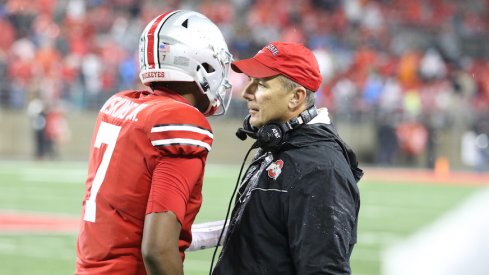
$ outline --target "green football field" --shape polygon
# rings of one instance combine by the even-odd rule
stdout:
[[[454,207],[482,186],[478,185],[457,184],[429,183],[417,180],[414,176],[412,182],[396,182],[395,177],[387,176],[373,180],[367,177],[360,182],[361,198],[361,205],[358,242],[352,256],[352,267],[354,275],[380,275],[380,256],[384,248],[399,241],[434,220],[448,210]],[[86,172],[86,162],[20,162],[0,161],[0,213],[51,216],[75,219],[80,215],[81,200],[84,190],[84,180]],[[28,229],[18,230],[13,227],[7,228],[8,223],[0,214],[0,274],[74,274],[76,231]],[[235,184],[239,166],[208,164],[206,171],[203,205],[196,222],[224,219],[230,196]],[[212,249],[196,252],[188,252],[185,261],[185,274],[208,274],[212,255]]]

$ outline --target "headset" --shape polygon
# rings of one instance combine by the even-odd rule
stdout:
[[[249,136],[250,137],[257,140],[257,146],[259,147],[272,148],[280,146],[286,141],[287,133],[291,130],[299,128],[300,126],[309,122],[315,117],[317,116],[317,108],[313,105],[304,111],[298,116],[286,122],[280,123],[273,122],[266,124],[259,128],[252,126],[249,121],[250,117],[249,113],[244,120],[243,127],[237,130],[236,135],[239,139],[244,140]]]

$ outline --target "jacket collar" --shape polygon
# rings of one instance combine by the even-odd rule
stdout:
[[[293,147],[303,147],[320,142],[336,142],[340,147],[343,154],[349,165],[355,180],[358,182],[363,175],[363,171],[358,167],[358,163],[356,155],[352,149],[340,138],[335,127],[331,122],[328,116],[320,113],[309,123],[295,130],[288,132],[289,136],[286,143],[283,145],[282,149]]]

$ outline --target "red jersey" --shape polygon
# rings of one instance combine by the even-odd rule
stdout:
[[[191,226],[201,205],[202,199],[201,193],[205,161],[212,144],[213,136],[210,126],[204,115],[191,105],[181,96],[177,94],[158,91],[154,94],[140,91],[125,91],[112,96],[101,109],[97,119],[90,152],[85,196],[83,201],[81,225],[77,243],[77,253],[76,274],[146,274],[141,254],[141,245],[145,215],[150,213],[172,211],[182,226],[179,244],[183,261],[183,252],[191,242]]]

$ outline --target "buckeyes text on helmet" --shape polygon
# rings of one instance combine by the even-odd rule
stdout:
[[[140,78],[143,84],[149,86],[154,82],[178,81],[189,82],[195,82],[202,93],[206,94],[210,103],[205,115],[219,115],[224,114],[229,104],[231,93],[231,85],[228,79],[229,70],[232,58],[222,34],[218,27],[204,15],[193,11],[178,10],[157,16],[147,25],[142,34],[139,43]]]

